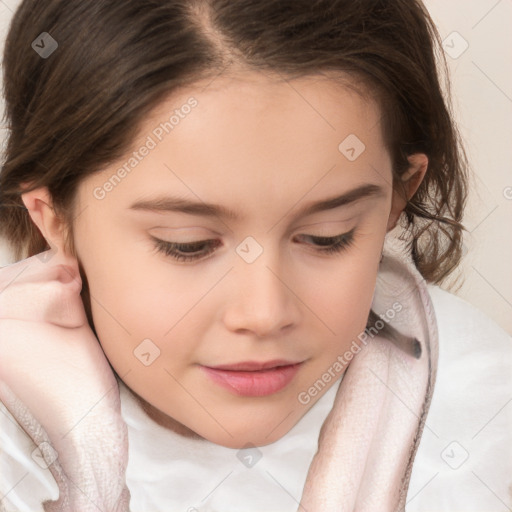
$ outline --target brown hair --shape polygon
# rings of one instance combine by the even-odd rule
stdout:
[[[36,254],[49,248],[21,202],[21,183],[48,187],[56,211],[71,224],[75,192],[82,179],[124,156],[146,114],[175,90],[223,72],[232,64],[289,78],[337,70],[362,81],[379,98],[384,136],[392,158],[395,183],[408,166],[407,156],[418,151],[428,154],[429,169],[416,194],[408,202],[401,220],[411,236],[411,252],[419,272],[430,282],[439,283],[459,264],[462,250],[462,216],[466,199],[467,163],[449,107],[449,83],[446,77],[444,98],[436,60],[446,65],[437,31],[421,0],[99,0],[24,0],[14,15],[6,42],[4,57],[4,89],[9,133],[4,164],[0,174],[0,232],[10,243],[17,259]],[[42,58],[31,45],[45,31],[59,44],[49,58]]]

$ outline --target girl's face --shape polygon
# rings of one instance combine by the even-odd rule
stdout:
[[[345,370],[364,330],[373,295],[384,238],[392,210],[392,164],[382,139],[379,107],[325,77],[303,78],[288,82],[272,80],[260,74],[220,77],[174,94],[147,118],[131,154],[83,181],[78,191],[74,229],[76,251],[88,280],[94,324],[106,356],[122,380],[144,400],[147,411],[162,424],[186,434],[192,431],[215,443],[234,448],[272,443],[288,432]],[[286,366],[280,370],[255,371],[207,370],[247,362]]]

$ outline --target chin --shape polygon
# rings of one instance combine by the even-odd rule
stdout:
[[[263,446],[271,444],[277,441],[287,434],[301,418],[305,411],[303,410],[296,410],[276,426],[275,415],[270,415],[268,419],[259,418],[259,421],[240,421],[243,415],[237,417],[238,422],[222,422],[225,426],[225,430],[216,424],[213,429],[211,424],[207,428],[205,424],[197,425],[197,430],[191,426],[196,434],[213,443],[229,448],[238,449],[247,447],[247,445],[258,446]]]
[[[268,436],[260,432],[247,432],[231,436],[223,432],[207,436],[200,436],[211,442],[228,448],[237,449],[247,448],[249,446],[264,446],[278,441],[284,435],[276,435],[273,433]]]
[[[186,438],[207,440],[215,444],[234,449],[240,449],[248,446],[263,446],[271,444],[279,440],[291,430],[312,405],[295,407],[292,411],[287,410],[280,401],[271,406],[262,404],[257,408],[252,404],[224,406],[212,409],[212,415],[204,415],[204,410],[200,408],[190,411],[188,415],[175,414],[176,410],[171,410],[167,408],[158,408],[148,402],[132,390],[149,417],[165,428],[169,429]]]

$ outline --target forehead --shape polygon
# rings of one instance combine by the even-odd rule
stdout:
[[[202,127],[215,127],[229,132],[229,126],[235,134],[237,127],[245,125],[244,120],[248,119],[260,122],[259,128],[281,126],[299,132],[309,127],[311,132],[322,132],[327,128],[333,131],[345,129],[362,134],[368,129],[380,128],[380,108],[371,92],[371,88],[359,80],[340,72],[327,72],[290,79],[266,73],[241,71],[199,81],[192,85],[176,90],[150,112],[142,123],[139,134],[142,138],[156,123],[169,119],[169,114],[186,104],[191,97],[195,98],[200,106],[191,117],[192,121],[187,123],[191,133],[197,127],[199,135]],[[249,130],[244,130],[240,135],[246,134]]]
[[[288,192],[296,199],[315,188],[324,196],[331,194],[333,187],[341,189],[367,182],[389,181],[390,161],[382,139],[379,107],[369,94],[357,92],[347,78],[325,75],[313,75],[289,80],[260,73],[237,73],[201,81],[172,93],[151,111],[141,123],[138,135],[129,152],[102,172],[92,175],[88,189],[100,186],[120,168],[124,167],[122,183],[116,184],[102,204],[127,203],[152,192],[176,192],[187,197],[220,203],[227,203],[235,209],[247,199],[257,197],[268,202],[278,199]],[[137,155],[144,147],[144,156]]]

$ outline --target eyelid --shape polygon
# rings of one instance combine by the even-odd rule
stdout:
[[[334,238],[348,234],[356,225],[355,220],[360,216],[354,216],[349,219],[338,221],[323,221],[302,225],[292,230],[294,234],[293,236],[309,236],[319,238]]]
[[[201,237],[196,239],[188,240],[168,240],[159,238],[154,236],[150,234],[150,238],[155,242],[165,243],[177,246],[182,245],[205,244],[212,244],[217,241],[217,237],[211,238]],[[313,239],[336,239],[345,236],[350,236],[356,228],[352,228],[352,229],[344,231],[340,233],[333,234],[313,233],[303,233],[305,232],[297,233],[295,236],[309,237]]]
[[[156,232],[160,236],[185,236],[190,235],[190,236],[206,238],[208,237],[221,236],[220,233],[204,227],[196,226],[190,226],[175,228],[177,227],[163,226],[154,226],[147,231],[150,233]]]
[[[218,230],[203,226],[193,226],[177,227],[156,225],[147,230],[150,235],[153,231],[157,238],[163,240],[179,236],[181,232],[186,241],[181,240],[177,241],[171,240],[172,243],[194,243],[209,240],[215,237],[219,237],[224,236]],[[284,236],[286,237],[290,236],[292,232],[301,231],[307,229],[312,229],[316,226],[321,225],[331,226],[332,224],[341,225],[346,225],[355,221],[361,216],[360,212],[340,220],[323,221],[311,222],[304,224],[290,226]],[[299,234],[309,234],[312,236],[321,236],[325,237],[338,236],[343,231],[349,231],[348,226],[346,230],[341,226],[337,228],[338,234],[330,235],[321,235],[306,233]],[[311,215],[316,216],[325,215],[325,212],[320,212]],[[187,239],[189,235],[193,239],[189,241]]]
[[[304,233],[304,230],[314,229],[319,226],[326,226],[330,230],[336,230],[337,234],[325,236],[337,236],[343,232],[348,232],[351,228],[349,227],[359,220],[360,214],[352,215],[350,217],[339,220],[323,221],[312,222],[305,224],[301,224],[297,226],[292,226],[287,234],[290,234],[290,232],[302,232],[299,234],[312,234],[310,233]],[[338,227],[332,226],[333,224]],[[316,234],[311,236],[317,236]]]

